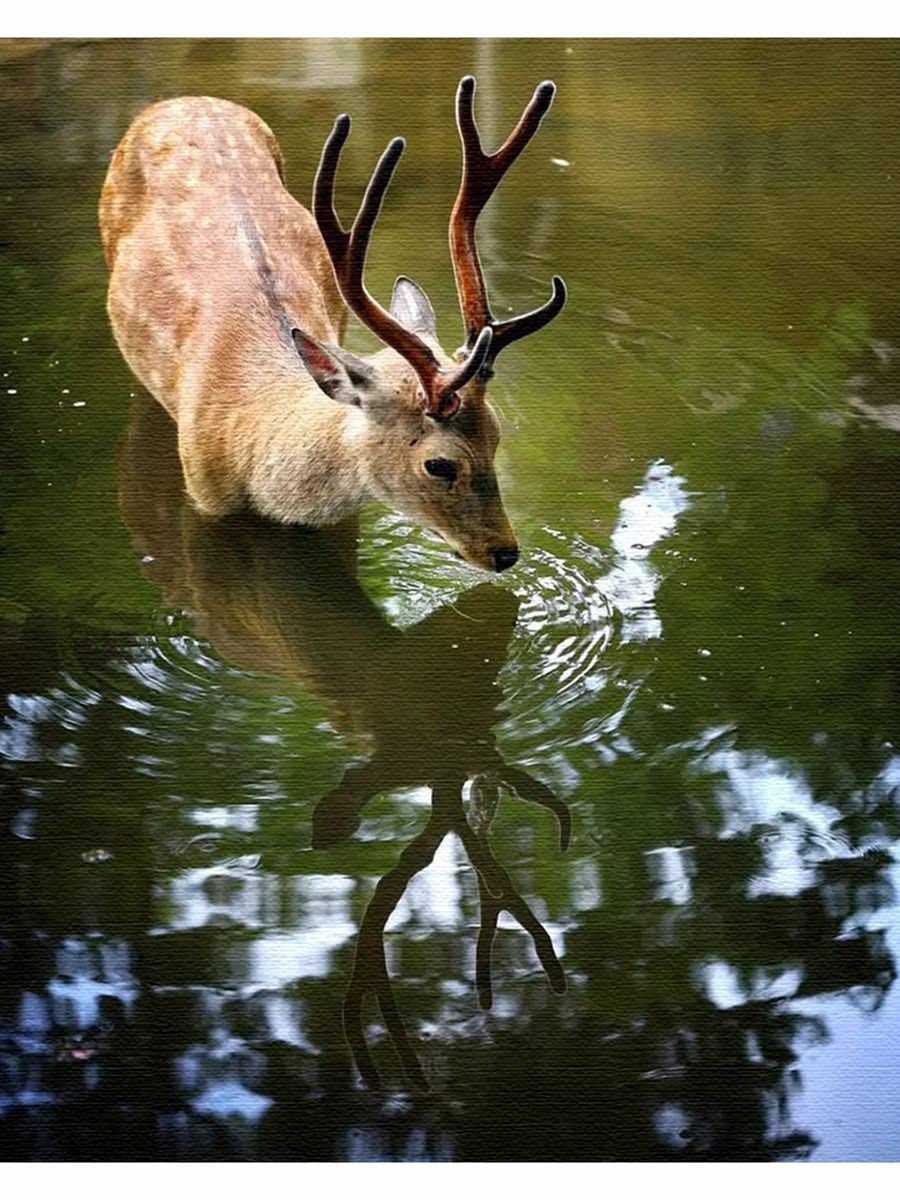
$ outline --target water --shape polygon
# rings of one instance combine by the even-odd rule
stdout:
[[[898,1156],[898,952],[898,471],[900,43],[842,42],[111,42],[5,45],[0,70],[3,529],[0,588],[3,687],[0,928],[0,1140],[5,1158],[594,1159],[884,1159]],[[357,118],[341,180],[348,211],[388,137],[403,132],[409,145],[375,236],[370,285],[382,297],[401,270],[429,289],[447,345],[460,335],[445,235],[459,165],[451,98],[460,75],[475,72],[486,141],[502,136],[540,78],[560,86],[552,115],[485,215],[480,238],[498,312],[540,303],[554,271],[567,278],[571,303],[556,325],[506,354],[492,392],[504,419],[500,472],[525,554],[516,570],[487,582],[397,515],[374,509],[354,528],[324,534],[276,529],[246,518],[208,526],[184,508],[171,428],[130,376],[108,332],[95,208],[107,158],[136,110],[159,96],[209,92],[253,106],[281,139],[294,192],[305,200],[320,145],[337,111]]]

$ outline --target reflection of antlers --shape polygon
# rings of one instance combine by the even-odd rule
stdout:
[[[493,1001],[492,978],[492,951],[501,912],[507,910],[531,937],[536,953],[553,991],[557,994],[565,993],[567,987],[565,975],[549,934],[514,887],[507,873],[498,866],[506,882],[502,895],[496,896],[489,892],[479,878],[480,925],[476,949],[476,985],[481,1007],[486,1010],[491,1009]]]
[[[428,1084],[410,1040],[394,996],[386,962],[383,936],[386,923],[402,896],[411,878],[431,862],[445,833],[434,829],[433,816],[426,829],[405,848],[395,866],[379,881],[361,922],[351,980],[344,1000],[343,1013],[344,1033],[359,1072],[369,1087],[378,1088],[380,1079],[364,1037],[362,1007],[366,996],[371,993],[376,996],[381,1013],[406,1075],[413,1085],[427,1091]]]
[[[496,862],[489,847],[486,829],[480,836],[472,829],[462,804],[463,778],[441,780],[432,788],[432,813],[424,830],[405,847],[396,865],[379,880],[361,923],[353,969],[343,1008],[344,1033],[360,1074],[369,1087],[378,1087],[379,1075],[364,1037],[362,1008],[367,995],[374,995],[406,1076],[415,1087],[428,1091],[428,1085],[395,999],[385,957],[384,932],[387,923],[413,876],[430,864],[442,841],[451,831],[459,837],[478,878],[481,920],[476,952],[476,984],[482,1008],[489,1009],[492,1002],[492,948],[501,911],[508,911],[530,936],[541,964],[555,993],[566,991],[565,976],[548,934],[514,886],[508,873]],[[354,820],[365,803],[357,786],[346,790],[341,787],[318,803],[314,821],[322,845],[338,831],[355,828]],[[545,787],[520,770],[504,766],[499,776],[522,797],[552,810],[558,819],[561,849],[568,846],[571,820],[567,808]],[[329,820],[335,805],[334,820]]]
[[[520,799],[542,806],[553,812],[557,820],[559,831],[559,849],[564,852],[568,849],[571,836],[571,816],[567,805],[556,797],[549,787],[529,775],[522,769],[504,764],[500,771],[500,779],[509,786]]]
[[[518,892],[504,869],[495,864],[500,875],[501,888],[499,893],[493,893],[483,886],[479,877],[480,926],[476,950],[476,983],[481,1007],[489,1011],[493,1002],[492,979],[492,950],[501,911],[508,911],[531,937],[537,956],[555,993],[562,994],[566,989],[565,976],[549,935]],[[564,851],[568,848],[571,832],[571,819],[568,807],[555,796],[549,788],[520,769],[504,764],[498,774],[500,779],[521,798],[550,809],[557,817],[560,849]],[[495,798],[480,824],[478,839],[489,856],[488,831],[496,806]]]

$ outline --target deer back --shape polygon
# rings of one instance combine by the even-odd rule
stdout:
[[[315,219],[284,189],[281,153],[270,129],[252,112],[228,101],[202,97],[187,97],[155,104],[139,115],[115,151],[101,195],[100,224],[104,249],[111,271],[108,306],[114,332],[128,364],[154,396],[179,418],[181,402],[209,386],[224,384],[221,398],[239,398],[243,387],[253,386],[254,394],[280,358],[296,374],[295,356],[282,312],[296,312],[317,337],[340,337],[346,315]]]

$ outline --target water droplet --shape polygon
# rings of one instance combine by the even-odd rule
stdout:
[[[63,388],[62,391],[62,395],[66,395],[70,394],[70,389],[68,388]]]
[[[711,657],[711,650],[702,647],[698,649],[698,655],[702,657],[707,658]]]
[[[58,1062],[81,1062],[88,1061],[98,1053],[98,1047],[80,1038],[65,1039],[57,1048],[54,1056]]]
[[[10,389],[7,389],[7,394],[10,395],[16,395],[17,393],[17,389],[12,388],[8,388]]]
[[[110,861],[113,857],[112,853],[106,849],[98,847],[84,851],[80,856],[82,861],[89,864],[101,864]]]

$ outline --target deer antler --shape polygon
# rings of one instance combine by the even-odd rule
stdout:
[[[475,79],[467,75],[459,84],[456,103],[457,123],[463,150],[462,179],[450,220],[450,246],[466,337],[465,350],[470,353],[484,329],[492,329],[493,339],[480,371],[481,379],[490,379],[494,358],[509,344],[542,328],[558,315],[566,301],[566,286],[560,276],[553,276],[553,295],[544,305],[523,315],[500,322],[493,320],[477,249],[475,230],[478,217],[505,174],[533,137],[552,103],[556,89],[554,82],[546,81],[539,85],[516,127],[498,150],[489,155],[484,152],[474,116]]]
[[[378,304],[367,290],[363,280],[365,261],[371,234],[385,194],[405,145],[404,138],[393,139],[381,157],[370,180],[356,218],[349,232],[343,229],[334,206],[335,177],[342,150],[350,131],[351,119],[345,114],[338,117],[324,146],[314,186],[314,214],[331,259],[336,279],[345,302],[354,314],[387,345],[403,356],[416,371],[423,388],[425,413],[437,420],[443,420],[457,413],[460,403],[457,392],[481,370],[487,358],[492,338],[491,329],[483,329],[478,332],[464,361],[452,371],[443,370],[429,347]]]

